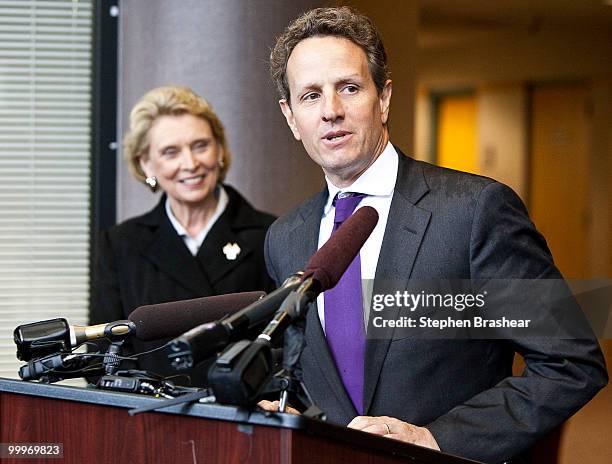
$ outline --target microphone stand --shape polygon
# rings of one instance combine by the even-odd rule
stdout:
[[[310,404],[312,404],[312,399],[303,385],[293,373],[305,344],[304,339],[305,320],[310,300],[301,292],[292,292],[283,303],[275,317],[258,338],[263,338],[271,341],[277,331],[286,332],[286,336],[284,340],[283,361],[283,370],[276,375],[280,392],[278,412],[286,412],[289,391],[298,393],[300,385],[307,397]]]
[[[102,363],[104,369],[105,375],[111,375],[115,374],[119,367],[120,363],[119,357],[124,340],[120,339],[118,340],[114,340],[110,343],[106,353],[105,354]]]

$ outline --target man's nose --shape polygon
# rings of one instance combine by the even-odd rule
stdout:
[[[341,100],[338,95],[334,92],[324,98],[324,102],[322,118],[325,122],[332,122],[336,120],[344,117],[344,111],[343,106]]]

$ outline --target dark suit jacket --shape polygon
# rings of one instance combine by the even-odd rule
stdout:
[[[153,210],[141,216],[130,219],[102,233],[98,246],[90,318],[91,324],[104,323],[125,318],[139,306],[243,291],[270,290],[275,287],[266,271],[263,254],[263,243],[266,232],[275,217],[255,210],[234,188],[224,186],[229,198],[226,209],[210,230],[196,256],[192,255],[174,229],[165,212],[165,194]],[[168,375],[176,375],[168,367],[163,350],[141,359],[140,368]],[[237,243],[241,250],[235,260],[228,260],[221,249],[229,242]],[[199,367],[190,373],[194,385],[202,385],[205,381],[205,367]],[[148,350],[162,343],[144,343],[134,340],[132,349],[136,352]]]
[[[419,340],[392,336],[384,340],[367,340],[365,365],[364,406],[365,415],[386,415],[429,428],[443,451],[488,462],[500,462],[524,452],[537,440],[586,403],[608,381],[603,359],[596,339],[578,340]],[[561,279],[543,237],[535,229],[521,201],[511,189],[490,179],[449,170],[413,160],[400,154],[398,177],[376,271],[374,293],[385,293],[382,282],[386,279],[403,282],[400,288],[406,289],[410,279]],[[326,189],[276,221],[271,227],[266,238],[266,260],[270,274],[278,283],[302,267],[316,250],[321,217],[327,194]],[[329,420],[346,425],[357,413],[344,389],[327,346],[316,309],[312,306],[307,315],[306,346],[300,359],[301,375],[316,404],[326,412]],[[524,356],[526,367],[523,377],[512,377],[512,362],[515,351]]]

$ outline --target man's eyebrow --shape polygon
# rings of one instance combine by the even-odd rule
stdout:
[[[354,73],[349,75],[338,78],[334,83],[334,85],[340,85],[354,82],[363,80],[363,77],[359,73]],[[300,93],[304,92],[304,91],[320,89],[321,87],[320,83],[310,82],[303,83],[298,83],[297,87]]]
[[[298,91],[301,93],[305,91],[310,90],[319,89],[320,85],[316,83],[312,82],[311,83],[307,82],[305,83],[298,83],[297,88],[298,86]]]
[[[359,82],[363,79],[362,78],[359,74],[352,74],[352,75],[339,79],[336,83],[336,85],[341,85],[349,83]]]
[[[349,81],[360,80],[362,79],[362,75],[358,73],[354,73],[349,75],[341,77],[337,82],[341,83]]]

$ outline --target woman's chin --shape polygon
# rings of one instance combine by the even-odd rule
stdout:
[[[213,196],[214,189],[204,188],[198,189],[182,189],[178,192],[167,192],[169,197],[174,201],[195,208],[204,207],[209,202],[214,201],[214,194]]]

